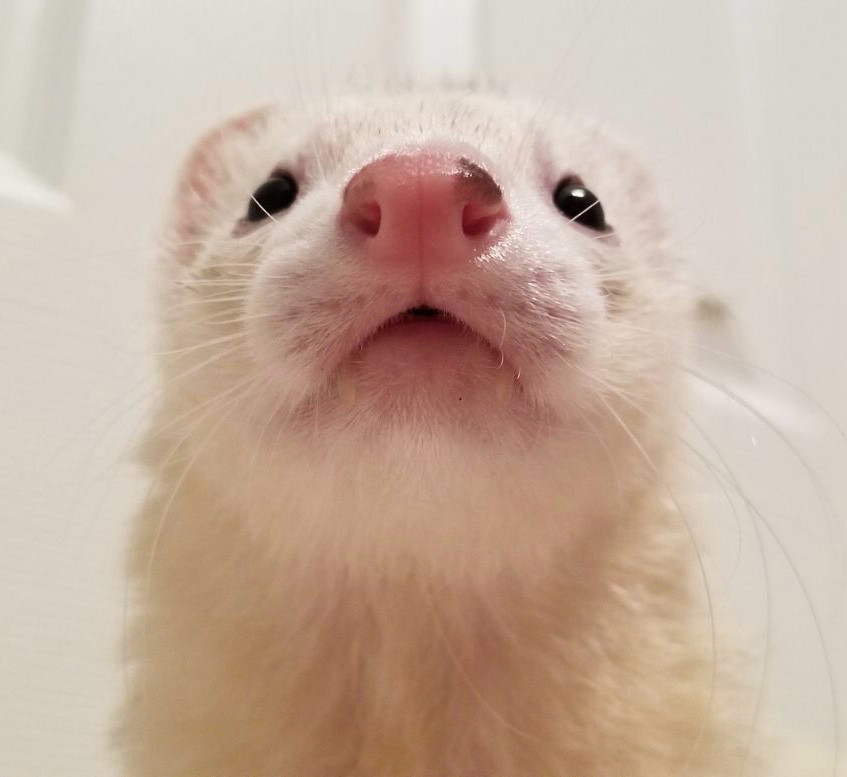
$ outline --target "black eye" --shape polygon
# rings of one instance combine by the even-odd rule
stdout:
[[[259,187],[253,194],[249,203],[246,218],[247,222],[255,222],[260,221],[291,206],[296,198],[298,189],[295,179],[289,173],[276,173]]]
[[[556,206],[568,219],[593,230],[603,232],[608,230],[603,209],[599,200],[590,190],[586,188],[578,178],[570,177],[563,179],[557,186],[553,195],[553,199]]]

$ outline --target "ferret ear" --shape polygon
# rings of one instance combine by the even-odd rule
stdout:
[[[259,136],[266,127],[271,113],[271,107],[262,107],[232,118],[221,125],[207,132],[195,145],[182,169],[178,182],[175,199],[172,204],[170,221],[166,236],[171,250],[183,261],[190,261],[210,225],[214,222],[219,193],[232,177],[232,171],[240,157],[244,156],[247,142]]]

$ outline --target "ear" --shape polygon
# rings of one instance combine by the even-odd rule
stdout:
[[[232,177],[233,164],[237,164],[239,148],[251,139],[259,136],[266,127],[271,111],[271,107],[262,107],[232,118],[203,135],[191,152],[180,174],[166,237],[170,247],[181,261],[189,261],[214,218],[217,194]]]

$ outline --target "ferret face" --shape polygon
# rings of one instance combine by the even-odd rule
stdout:
[[[679,304],[652,189],[629,154],[593,126],[545,113],[540,106],[480,95],[439,93],[350,99],[299,111],[280,106],[242,117],[207,135],[188,162],[173,211],[164,300],[166,394],[178,413],[198,420],[195,440],[239,439],[255,457],[308,440],[312,446],[371,445],[389,435],[414,439],[420,450],[449,438],[469,450],[526,450],[562,443],[574,458],[615,460],[614,448],[632,432],[638,437],[665,424],[679,325]]]

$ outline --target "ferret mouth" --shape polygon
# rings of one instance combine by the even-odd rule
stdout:
[[[409,316],[413,318],[436,318],[448,315],[444,311],[425,305],[410,308],[400,315]]]
[[[394,326],[421,321],[436,321],[454,324],[458,326],[466,327],[465,323],[443,310],[426,305],[419,305],[407,309],[389,318],[380,325],[374,333],[375,334],[387,328]]]
[[[456,314],[452,308],[436,307],[424,302],[402,309],[361,331],[360,338],[339,366],[336,379],[339,394],[345,402],[352,402],[357,394],[357,385],[364,385],[391,405],[404,407],[419,400],[452,407],[452,401],[462,402],[467,410],[476,397],[485,403],[493,401],[506,405],[521,377],[507,353],[486,334],[484,318],[479,321]]]
[[[415,327],[434,330],[441,328],[456,330],[468,337],[479,340],[498,352],[500,351],[480,333],[461,318],[446,310],[424,304],[410,307],[386,319],[367,335],[357,347],[359,351],[388,331],[408,327]]]

